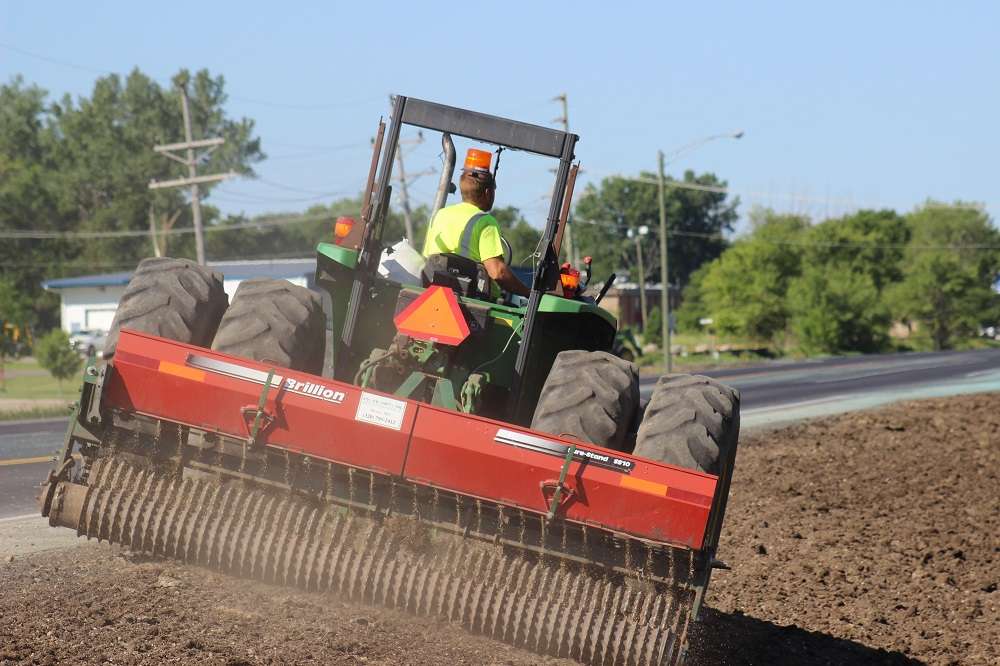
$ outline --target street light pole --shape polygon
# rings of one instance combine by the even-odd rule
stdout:
[[[564,242],[566,249],[566,257],[569,262],[575,265],[579,263],[576,253],[576,249],[573,240],[573,235],[572,226],[569,218],[567,218],[564,231]],[[565,132],[569,134],[568,107],[568,97],[566,93],[562,93],[551,100],[561,102],[562,108],[562,116],[553,120],[553,122],[561,123]]]
[[[642,225],[637,228],[630,228],[627,235],[633,239],[635,244],[636,259],[638,271],[638,284],[640,300],[640,318],[642,330],[644,335],[648,333],[647,328],[647,316],[648,310],[645,289],[645,276],[644,263],[641,242],[642,237],[648,234],[648,226]]]
[[[665,161],[662,149],[658,153],[658,189],[659,211],[660,258],[661,270],[661,317],[662,335],[661,342],[664,354],[664,365],[667,374],[672,372],[670,317],[668,246],[666,223],[665,188]]]
[[[672,372],[672,362],[671,329],[670,325],[671,311],[669,292],[670,284],[669,279],[668,246],[665,195],[666,182],[665,177],[665,157],[663,151],[658,150],[658,185],[661,280],[662,284],[661,297],[662,338],[664,358],[664,366],[668,374]],[[744,135],[744,131],[740,130],[735,132],[712,135],[686,145],[672,152],[670,157],[673,159],[684,153],[714,140],[724,138],[741,139]]]

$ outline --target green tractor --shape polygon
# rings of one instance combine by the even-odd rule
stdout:
[[[611,279],[590,298],[580,288],[590,280],[558,259],[576,175],[573,134],[399,96],[394,99],[391,123],[379,125],[359,224],[339,220],[332,241],[318,245],[316,284],[330,296],[325,309],[319,292],[276,279],[243,280],[229,303],[220,274],[185,259],[153,258],[142,261],[121,299],[105,349],[108,365],[88,367],[82,397],[61,454],[40,496],[43,516],[82,534],[243,575],[339,594],[437,617],[537,651],[589,663],[678,664],[684,657],[690,618],[697,616],[714,567],[735,457],[739,424],[739,394],[705,377],[667,374],[653,387],[648,404],[640,405],[637,367],[613,354],[617,320],[599,305]],[[445,159],[434,209],[440,209],[454,190],[455,136],[558,159],[555,184],[526,299],[495,293],[478,264],[456,254],[421,257],[404,242],[389,248],[383,239],[391,194],[392,170],[403,124],[441,133]]]
[[[578,135],[403,96],[395,96],[390,124],[379,121],[359,223],[338,220],[333,241],[318,244],[316,284],[331,297],[325,314],[318,293],[277,280],[257,279],[242,282],[228,308],[219,275],[180,259],[148,259],[141,264],[122,301],[104,353],[113,354],[119,328],[128,327],[361,386],[598,445],[716,474],[738,433],[738,394],[706,378],[670,375],[655,387],[649,406],[641,409],[637,366],[616,354],[617,319],[599,304],[614,275],[590,296],[583,293],[588,277],[558,259],[579,164],[573,164]],[[545,228],[535,255],[528,299],[503,294],[495,299],[482,266],[457,255],[435,255],[405,280],[384,269],[396,260],[383,238],[392,192],[392,170],[403,125],[440,133],[444,163],[432,213],[443,207],[454,190],[456,152],[452,136],[558,160]],[[164,315],[155,304],[190,302],[188,311]],[[148,300],[165,289],[173,299]]]
[[[380,126],[372,166],[382,157],[378,177],[371,179],[360,225],[335,243],[320,243],[318,251],[317,283],[331,293],[334,339],[333,378],[478,415],[574,436],[612,448],[622,448],[639,403],[637,369],[610,354],[617,329],[615,317],[571,285],[577,274],[569,265],[559,266],[559,247],[577,170],[573,163],[576,135],[404,97],[396,97],[388,133]],[[526,151],[558,159],[554,192],[531,278],[532,292],[527,301],[505,294],[493,300],[486,276],[472,261],[451,254],[432,258],[419,276],[421,283],[401,284],[382,277],[377,269],[383,257],[382,234],[390,192],[391,169],[402,124],[440,132],[446,160],[433,212],[446,205],[456,164],[453,134],[506,149]],[[441,287],[432,299],[425,291]],[[405,324],[416,319],[416,329]]]

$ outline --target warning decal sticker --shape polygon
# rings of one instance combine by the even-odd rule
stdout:
[[[395,430],[401,431],[407,403],[403,401],[362,391],[355,418],[358,422],[364,422]]]

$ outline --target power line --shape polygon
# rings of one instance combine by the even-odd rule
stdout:
[[[227,203],[262,204],[266,204],[273,203],[277,204],[288,203],[310,203],[320,201],[331,198],[331,196],[325,195],[321,195],[305,197],[275,197],[261,196],[219,189],[222,195],[216,193],[212,196],[219,201]]]
[[[306,104],[285,102],[277,102],[229,94],[228,96],[230,100],[278,108],[283,108],[301,110],[328,110],[340,108],[346,108],[376,101],[382,99],[382,95],[342,102],[328,103],[310,103]],[[27,57],[36,59],[41,61],[82,71],[104,75],[119,74],[116,70],[75,63],[21,48],[12,44],[0,43],[0,47]]]
[[[302,256],[307,250],[274,254],[270,253],[265,255],[241,256],[237,259],[229,258],[213,259],[208,262],[208,266],[216,266],[220,263],[254,261],[265,262],[270,260],[297,259],[309,260],[314,257]],[[125,268],[132,269],[136,267],[138,261],[122,262],[101,262],[83,261],[81,262],[60,262],[58,267],[73,269],[82,268],[86,269],[95,268]],[[5,262],[0,268],[0,272],[10,267],[27,268],[52,268],[52,262]]]
[[[231,95],[228,97],[233,100],[275,108],[280,108],[296,110],[330,110],[342,108],[347,108],[373,102],[382,99],[381,95],[377,97],[374,96],[345,102],[333,103],[303,104],[293,103],[275,102],[239,96]]]
[[[822,247],[827,248],[844,247],[849,248],[939,250],[1000,250],[1000,245],[980,244],[920,245],[909,243],[887,243],[851,242],[793,241],[782,241],[750,236],[731,238],[720,232],[694,232],[675,230],[669,230],[667,236],[676,237],[687,237],[738,242],[746,240],[752,240],[778,246],[811,247]],[[576,218],[576,222],[599,226],[614,227],[621,229],[627,229],[628,225],[615,222],[606,222]]]
[[[321,196],[344,196],[345,192],[324,192],[313,190],[300,188],[283,184],[263,178],[257,176],[254,180],[272,187],[288,191]]]
[[[275,155],[268,155],[264,161],[281,160],[312,159],[310,158],[321,157],[347,150],[365,148],[370,148],[369,143],[359,143],[355,144],[346,144],[339,148],[325,148],[319,147],[314,150],[306,150],[304,149],[299,152]],[[268,145],[274,145],[271,141]]]
[[[61,60],[22,49],[12,45],[4,43],[0,43],[0,47],[20,54],[25,56],[54,64],[92,73],[105,74],[113,73],[111,71],[88,66]]]
[[[675,180],[667,180],[664,185],[669,188],[691,190],[730,195],[740,195],[751,199],[766,200],[777,198],[790,200],[796,202],[820,204],[831,204],[840,205],[852,208],[881,209],[893,207],[880,203],[872,202],[858,202],[852,199],[826,198],[810,197],[792,193],[783,193],[740,190],[725,186],[714,186]],[[657,179],[651,177],[633,176],[611,173],[605,173],[604,178],[614,178],[653,185],[658,185]],[[930,202],[928,207],[960,208],[981,211],[987,206],[983,203],[972,203],[938,204]]]
[[[120,231],[70,232],[12,231],[0,231],[0,239],[25,240],[43,240],[48,239],[71,240],[85,240],[113,238],[148,237],[150,232],[146,230],[118,230]],[[334,215],[317,215],[313,216],[300,216],[267,218],[232,224],[218,224],[205,227],[205,233],[246,229],[260,229],[309,222],[334,220]],[[169,235],[185,234],[194,233],[194,228],[181,228],[167,230],[157,233]]]

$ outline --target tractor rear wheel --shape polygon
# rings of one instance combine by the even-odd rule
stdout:
[[[670,464],[718,475],[721,463],[727,459],[729,452],[736,444],[739,432],[739,414],[740,396],[738,391],[705,376],[681,374],[669,374],[660,378],[654,389],[636,436],[635,455]]]
[[[241,282],[234,295],[233,301],[223,317],[211,349],[317,375],[322,373],[325,351],[326,321],[319,293],[283,280],[259,278]]]
[[[626,447],[626,435],[636,414],[639,402],[638,371],[635,365],[606,352],[573,350],[558,354],[542,389],[531,424],[531,428],[621,451]]]
[[[104,356],[109,359],[115,352],[121,328],[128,328],[184,343],[207,347],[211,342],[228,303],[224,289],[222,275],[190,260],[161,257],[142,259],[128,284],[115,314],[104,348]]]

